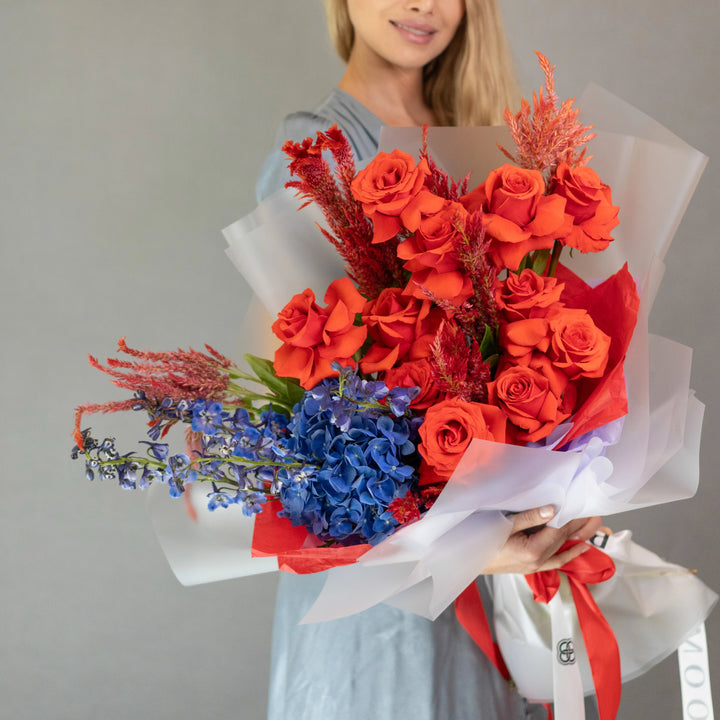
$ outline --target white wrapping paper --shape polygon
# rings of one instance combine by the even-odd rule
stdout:
[[[152,484],[148,490],[147,503],[154,529],[160,541],[169,563],[178,580],[184,585],[189,586],[237,577],[275,571],[279,568],[274,557],[252,558],[250,552],[254,520],[243,515],[240,505],[232,505],[220,512],[208,512],[205,491],[199,486],[189,485],[185,491],[190,494],[186,501],[190,502],[195,514],[194,519],[183,502],[173,501],[168,497],[166,488],[159,484]]]
[[[225,252],[273,318],[282,310],[292,296],[310,287],[321,299],[330,282],[345,275],[342,258],[317,227],[324,224],[322,213],[314,203],[298,211],[300,203],[293,190],[284,189],[267,198],[249,215],[237,221],[222,231],[228,244]]]

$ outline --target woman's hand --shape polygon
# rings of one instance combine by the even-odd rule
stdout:
[[[598,517],[576,519],[559,528],[549,528],[546,524],[555,514],[555,509],[551,506],[544,506],[519,513],[513,516],[513,526],[511,534],[506,543],[494,559],[484,570],[482,574],[495,574],[506,573],[529,574],[541,571],[556,569],[585,552],[590,546],[584,543],[576,545],[561,553],[557,552],[568,539],[588,540],[602,527],[602,520]]]

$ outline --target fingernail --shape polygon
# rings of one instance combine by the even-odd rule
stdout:
[[[548,519],[553,517],[555,513],[555,508],[551,505],[547,505],[539,508],[539,515],[544,519]]]

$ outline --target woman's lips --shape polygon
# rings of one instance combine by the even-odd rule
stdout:
[[[437,31],[433,26],[423,23],[419,23],[415,21],[391,21],[390,22],[398,31],[403,37],[411,42],[418,44],[427,44],[431,41],[433,36]]]

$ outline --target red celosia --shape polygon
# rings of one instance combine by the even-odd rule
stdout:
[[[136,398],[126,399],[127,400],[111,401],[100,404],[89,403],[76,407],[74,415],[75,421],[73,435],[75,441],[80,451],[84,450],[84,443],[81,428],[81,423],[83,415],[87,414],[102,413],[108,413],[133,410],[136,407],[138,402]]]
[[[406,524],[420,518],[420,511],[418,498],[409,490],[404,497],[395,499],[389,504],[388,509],[399,524]]]
[[[461,331],[466,343],[481,345],[488,329],[495,335],[500,318],[494,293],[497,275],[497,270],[489,261],[487,257],[488,242],[485,238],[483,226],[483,213],[479,211],[467,215],[459,234],[456,249],[457,256],[464,275],[471,279],[473,291],[472,296],[459,307],[431,294],[428,295],[438,306],[452,316],[455,323]]]
[[[487,396],[486,384],[491,380],[490,369],[482,359],[479,344],[474,338],[468,338],[460,327],[453,322],[443,322],[431,347],[431,361],[438,389],[466,402],[484,402]]]
[[[229,383],[228,374],[223,371],[232,365],[231,361],[208,345],[205,346],[209,354],[202,353],[193,349],[164,352],[156,352],[139,350],[127,347],[124,337],[118,341],[118,350],[139,360],[134,362],[109,357],[105,368],[94,358],[89,355],[90,364],[115,379],[111,381],[117,386],[137,392],[143,392],[146,396],[161,399],[169,396],[172,400],[189,399],[224,399]]]
[[[422,504],[425,510],[429,510],[431,508],[442,491],[445,483],[437,483],[435,484],[429,484],[423,487],[420,491],[420,496]]]
[[[517,158],[500,146],[501,151],[510,159],[521,167],[552,173],[561,162],[566,162],[572,167],[584,164],[589,158],[584,158],[585,150],[579,153],[578,148],[590,141],[595,135],[586,133],[592,126],[584,127],[577,119],[578,110],[572,107],[574,99],[565,100],[558,108],[558,98],[554,88],[553,67],[545,56],[537,52],[540,65],[545,74],[545,87],[533,94],[533,107],[531,112],[530,104],[523,99],[520,110],[515,116],[506,108],[505,119],[516,145]]]
[[[457,249],[458,258],[465,273],[471,278],[473,286],[473,296],[469,302],[470,310],[463,308],[456,318],[463,328],[479,341],[482,339],[486,325],[494,329],[498,323],[498,312],[494,294],[497,271],[488,260],[487,254],[490,243],[485,237],[483,212],[473,212],[467,216],[461,232],[461,240]]]
[[[361,204],[354,199],[350,189],[350,184],[355,176],[354,158],[348,141],[336,126],[332,126],[326,133],[319,132],[314,142],[309,137],[300,144],[288,141],[282,149],[291,159],[289,170],[300,179],[287,182],[286,187],[295,188],[306,201],[305,205],[315,202],[322,210],[331,232],[321,228],[322,232],[338,251],[346,262],[348,275],[357,285],[361,293],[371,299],[377,296],[383,288],[402,285],[404,279],[402,267],[395,253],[397,243],[372,244],[373,228],[363,213]],[[323,149],[331,152],[335,165],[334,175],[323,155]]]
[[[118,350],[139,360],[131,361],[109,358],[105,367],[94,356],[89,356],[90,365],[110,376],[114,385],[142,394],[150,403],[159,403],[166,397],[174,401],[203,399],[227,402],[238,402],[227,392],[230,383],[229,374],[224,371],[232,365],[231,361],[207,344],[207,354],[192,349],[167,352],[153,352],[134,349],[126,345],[124,337],[118,341]],[[139,399],[132,398],[120,401],[112,401],[101,404],[86,404],[76,408],[74,436],[79,448],[83,447],[80,427],[83,415],[99,412],[105,413],[130,410],[138,405]]]

